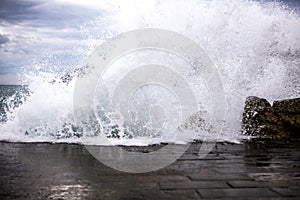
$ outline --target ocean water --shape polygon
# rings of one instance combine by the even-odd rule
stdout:
[[[200,112],[196,126],[201,127],[193,138],[188,135],[178,138],[174,137],[174,130],[179,126],[177,117],[181,114],[175,99],[173,105],[172,94],[156,86],[137,91],[132,102],[132,110],[137,109],[136,124],[131,133],[120,131],[118,126],[110,124],[104,133],[111,143],[103,142],[99,138],[99,131],[92,131],[87,133],[75,123],[73,112],[73,101],[77,72],[69,81],[65,81],[60,73],[47,71],[23,74],[25,86],[0,86],[0,122],[0,140],[30,142],[60,142],[109,145],[115,144],[130,145],[145,145],[168,142],[177,143],[185,143],[195,140],[223,141],[238,142],[248,137],[241,135],[241,121],[245,98],[253,95],[265,98],[270,101],[298,97],[300,96],[300,26],[299,5],[298,1],[287,1],[283,3],[276,1],[242,1],[226,0],[199,1],[193,0],[188,3],[184,1],[149,1],[141,3],[113,3],[106,7],[112,14],[105,20],[102,16],[86,23],[82,30],[91,51],[104,40],[97,35],[97,24],[104,21],[111,24],[107,29],[105,38],[122,32],[140,28],[157,28],[175,31],[188,37],[200,45],[215,64],[223,83],[226,101],[224,123],[221,133],[216,136],[210,127],[210,118],[212,110],[212,105],[210,95],[201,78],[194,74],[187,73],[184,69],[189,67],[179,59],[161,52],[139,52],[123,57],[111,66],[111,70],[107,72],[105,81],[115,80],[124,75],[124,68],[130,71],[134,65],[152,63],[172,64],[179,69],[183,68],[182,75],[189,81],[196,96]],[[162,113],[154,121],[167,114],[172,121],[168,122],[169,128],[158,133],[146,132],[143,128],[149,119],[148,114],[150,110],[144,110],[145,105],[151,101],[156,101],[161,99],[160,106],[150,109],[156,109],[155,113]],[[100,82],[97,90],[100,100],[108,98]],[[100,116],[102,112],[111,112],[105,109],[98,112]],[[104,117],[100,117],[102,123],[106,122]]]

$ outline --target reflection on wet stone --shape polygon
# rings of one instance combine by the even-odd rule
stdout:
[[[240,144],[217,143],[213,151],[202,159],[198,157],[200,143],[191,144],[190,148],[174,163],[162,169],[148,173],[135,174],[120,172],[106,166],[91,156],[84,146],[65,144],[51,144],[1,143],[0,150],[0,162],[1,180],[0,195],[1,199],[47,198],[58,199],[64,199],[68,198],[81,199],[189,199],[229,197],[228,198],[238,197],[243,198],[246,194],[253,198],[263,197],[267,198],[298,197],[300,186],[299,150],[300,146],[299,141],[293,141],[286,143],[259,140]],[[123,148],[128,151],[137,153],[150,152],[158,146],[149,147],[145,149],[130,147]],[[107,156],[111,159],[117,158]],[[133,168],[135,163],[132,163]]]

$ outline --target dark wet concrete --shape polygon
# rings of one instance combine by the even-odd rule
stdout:
[[[89,154],[84,146],[67,144],[53,144],[41,143],[37,144],[15,143],[0,143],[0,199],[170,199],[235,198],[245,199],[247,197],[253,199],[279,199],[283,198],[294,199],[299,199],[300,195],[300,141],[282,143],[265,141],[254,141],[241,144],[218,143],[212,152],[202,159],[196,155],[201,144],[194,144],[179,160],[167,167],[157,171],[143,174],[131,174],[119,172],[104,165]],[[151,151],[151,148],[142,149],[132,148],[131,150]]]

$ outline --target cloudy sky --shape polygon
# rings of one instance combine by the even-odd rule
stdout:
[[[113,17],[123,9],[126,11],[121,15],[118,26],[120,27],[125,24],[129,26],[121,31],[134,28],[145,27],[144,25],[136,25],[130,22],[130,16],[140,24],[145,18],[136,19],[131,13],[137,13],[137,16],[147,16],[152,18],[153,12],[146,13],[149,7],[154,7],[154,12],[159,12],[159,1],[146,1],[142,2],[133,0],[132,1],[126,0],[122,1],[114,0],[17,0],[0,0],[0,84],[13,84],[19,82],[16,74],[21,74],[27,71],[58,71],[61,73],[72,70],[81,66],[88,55],[95,47],[99,45],[99,41],[103,40],[110,37],[118,32],[113,26],[115,23]],[[157,19],[165,19],[160,17],[169,11],[164,9]],[[284,1],[300,4],[298,0],[286,0]],[[179,11],[175,4],[173,3],[175,7],[174,9]],[[150,24],[145,26],[152,26]]]
[[[90,48],[90,44],[93,39],[99,39],[104,38],[108,31],[106,24],[108,24],[109,13],[105,3],[100,4],[95,1],[83,0],[1,0],[0,5],[0,83],[6,83],[15,82],[16,74],[22,73],[27,70],[52,70],[69,71],[80,66],[84,60]],[[88,30],[86,26],[93,26]]]

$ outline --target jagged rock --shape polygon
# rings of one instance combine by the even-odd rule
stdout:
[[[300,104],[300,98],[295,98],[297,99],[291,99],[279,101],[274,101],[273,106],[273,108],[275,112],[286,113],[291,113],[289,114],[296,113],[300,113],[300,107],[299,102]]]
[[[264,137],[277,140],[284,140],[294,138],[300,138],[300,98],[280,101],[275,101],[272,106],[267,100],[262,98],[251,96],[246,99],[244,111],[243,116],[243,130],[245,134]]]

